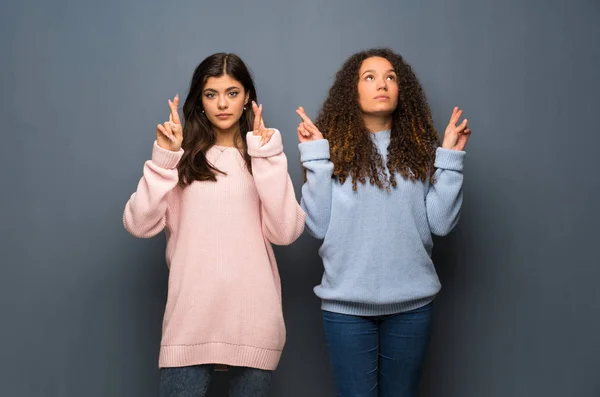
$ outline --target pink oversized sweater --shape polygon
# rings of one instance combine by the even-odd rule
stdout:
[[[276,131],[268,143],[260,148],[260,138],[249,132],[246,138],[253,172],[249,173],[242,156],[237,149],[214,146],[205,153],[209,162],[228,175],[217,174],[217,182],[197,181],[182,189],[177,186],[178,178],[177,164],[183,153],[165,150],[154,143],[152,159],[146,162],[137,190],[127,202],[124,212],[124,227],[135,237],[150,238],[165,230],[167,239],[166,260],[169,267],[168,293],[163,322],[159,367],[176,367],[211,363],[274,370],[278,365],[286,337],[282,309],[280,279],[271,244],[288,245],[295,241],[304,230],[305,214],[297,203],[288,171],[280,132]]]

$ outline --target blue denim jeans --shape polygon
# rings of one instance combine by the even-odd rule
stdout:
[[[432,311],[432,303],[411,311],[396,314],[370,317],[347,315],[323,311],[323,317],[326,341],[337,391],[339,397],[417,397],[418,382],[423,360],[425,356],[430,334]]]
[[[198,365],[194,366],[165,368],[160,368],[160,397],[204,397],[209,387],[214,369],[214,365]],[[229,371],[231,375],[229,382],[229,397],[265,397],[269,395],[269,391],[272,372],[259,369],[242,367],[229,367]]]

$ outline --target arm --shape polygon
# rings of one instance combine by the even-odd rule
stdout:
[[[436,151],[435,166],[437,170],[434,177],[436,183],[430,184],[426,197],[426,207],[429,226],[432,233],[439,236],[444,236],[451,232],[457,223],[460,217],[463,195],[462,187],[463,183],[463,163],[466,152],[463,151],[439,148]]]
[[[312,236],[318,239],[324,239],[329,225],[331,212],[333,173],[333,164],[330,160],[329,142],[323,138],[318,140],[305,142],[299,144],[299,148],[301,155],[301,159],[303,166],[306,170],[306,181],[302,188],[302,194],[301,205],[306,214],[306,223],[307,229]]]
[[[288,245],[295,241],[302,233],[304,229],[305,215],[303,210],[297,203],[292,183],[288,174],[287,159],[284,153],[281,135],[279,131],[275,130],[267,143],[261,146],[261,136],[254,135],[251,130],[247,135],[248,152],[251,157],[252,173],[261,203],[261,215],[265,237],[272,243],[278,245]]]
[[[131,196],[125,207],[123,221],[125,229],[134,236],[142,238],[150,238],[162,231],[166,223],[167,196],[178,183],[178,173],[176,167],[183,153],[182,149],[176,152],[161,148],[155,141],[153,148],[152,159],[144,164],[143,176],[139,182],[137,189]]]
[[[431,232],[436,235],[442,236],[448,234],[455,226],[459,220],[462,203],[463,165],[465,154],[464,150],[471,133],[467,118],[457,125],[463,111],[458,107],[454,107],[449,123],[445,131],[442,147],[436,149],[436,156],[434,166],[437,170],[434,176],[434,184],[430,186],[426,198],[426,206],[427,216]]]

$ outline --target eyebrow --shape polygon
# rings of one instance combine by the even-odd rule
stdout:
[[[375,73],[375,70],[370,69],[368,70],[367,70],[361,74],[361,76],[368,72]],[[391,72],[395,73],[397,72],[393,69],[389,69],[389,70],[385,72],[387,73]]]
[[[240,89],[239,87],[235,86],[231,86],[224,91],[227,92],[231,91],[235,89]],[[208,88],[203,91],[205,92],[217,92],[217,90],[210,88]]]

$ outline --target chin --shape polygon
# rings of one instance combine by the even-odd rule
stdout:
[[[376,107],[372,109],[371,108],[369,112],[366,113],[375,116],[391,116],[395,109],[391,107],[387,106],[385,107]]]

